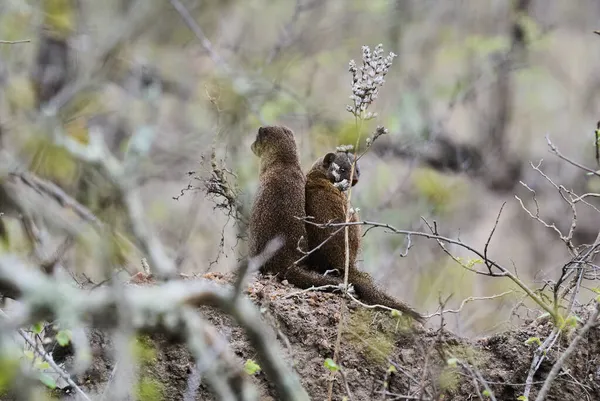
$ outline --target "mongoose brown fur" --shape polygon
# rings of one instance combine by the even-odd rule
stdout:
[[[293,264],[304,256],[297,248],[301,238],[307,239],[305,223],[298,219],[305,216],[305,187],[306,179],[302,171],[293,132],[288,128],[280,126],[268,126],[259,128],[256,138],[251,147],[254,154],[260,158],[259,187],[252,207],[249,224],[249,257],[255,257],[262,252],[269,241],[279,236],[283,241],[283,246],[259,269],[263,273],[276,274],[278,278],[287,280],[292,284],[302,288],[308,288],[312,286],[335,285],[339,286],[343,282],[339,277],[323,276],[315,271]]]
[[[349,182],[351,167],[354,157],[344,152],[329,153],[316,161],[308,172],[305,189],[306,205],[305,209],[306,215],[315,218],[310,221],[320,225],[329,222],[343,223],[345,219],[348,205],[346,193],[336,184],[344,180]],[[358,296],[368,304],[377,304],[396,309],[418,321],[422,321],[423,317],[407,305],[386,294],[376,286],[373,279],[368,273],[360,271],[356,266],[356,258],[360,248],[361,230],[359,225],[352,225],[348,227],[349,249],[349,263],[348,280],[353,286]],[[334,270],[343,278],[345,265],[345,241],[344,230],[341,230],[310,255],[308,264],[313,268],[322,273]],[[336,227],[321,228],[307,222],[306,227],[308,247],[309,251],[320,245],[336,232],[340,228]],[[359,222],[358,214],[356,210],[351,216],[350,221]],[[353,186],[358,182],[358,176],[351,181]]]

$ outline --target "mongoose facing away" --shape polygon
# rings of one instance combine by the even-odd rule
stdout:
[[[338,277],[324,276],[314,271],[295,265],[294,262],[302,258],[303,254],[297,249],[302,236],[306,240],[305,222],[297,219],[305,216],[305,187],[306,179],[301,168],[293,132],[288,128],[280,126],[268,126],[259,128],[256,138],[251,147],[254,154],[260,158],[259,186],[252,207],[249,224],[249,257],[257,256],[263,251],[268,242],[278,236],[283,240],[283,245],[260,269],[262,273],[276,274],[281,279],[287,279],[290,283],[302,288],[327,285],[340,285],[343,281]]]
[[[307,175],[305,190],[306,204],[306,216],[313,216],[312,222],[319,224],[330,222],[345,222],[347,207],[347,196],[336,184],[345,179],[349,179],[353,157],[345,152],[329,153],[315,162]],[[352,225],[348,227],[349,249],[349,262],[348,281],[352,284],[358,296],[368,304],[377,304],[396,309],[418,321],[422,321],[423,317],[407,305],[386,294],[376,286],[373,279],[368,273],[360,271],[356,266],[356,259],[360,246],[361,231],[359,225]],[[341,230],[310,255],[308,265],[320,272],[335,270],[343,277],[345,265],[345,241],[344,230]],[[307,239],[309,251],[320,245],[336,232],[340,228],[336,227],[321,228],[306,222]],[[350,221],[359,221],[357,211],[351,214]]]

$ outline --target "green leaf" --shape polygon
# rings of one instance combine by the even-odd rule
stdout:
[[[401,312],[395,309],[393,309],[390,313],[391,317],[395,318],[399,318],[402,315]]]
[[[482,395],[485,397],[490,397],[491,399],[492,392],[486,389],[482,392]]]
[[[58,386],[57,385],[54,379],[48,375],[47,375],[43,373],[39,375],[39,380],[50,389],[54,389]]]
[[[56,338],[57,341],[59,345],[64,347],[64,346],[68,345],[71,339],[71,334],[70,330],[62,330],[57,333]]]
[[[465,265],[466,267],[471,268],[474,266],[478,264],[482,264],[485,262],[481,259],[472,259],[468,261],[467,261]]]
[[[339,366],[330,358],[326,358],[324,362],[324,366],[332,372],[336,372],[339,370]]]
[[[525,342],[526,345],[529,345],[534,343],[539,346],[540,344],[541,346],[541,341],[539,337],[529,337]]]
[[[34,352],[30,350],[24,350],[24,354],[27,359],[32,360],[34,359]]]
[[[390,365],[387,370],[390,373],[396,373],[397,371],[397,370],[394,365]]]
[[[32,326],[32,331],[36,334],[40,334],[44,327],[42,322],[38,322]]]
[[[519,401],[528,401],[528,397],[527,397],[523,395],[521,396],[520,396],[516,399]]]
[[[253,375],[259,372],[260,372],[261,368],[254,360],[250,359],[248,359],[245,363],[244,367],[244,371],[249,375]]]
[[[575,315],[570,315],[564,322],[563,327],[570,327],[574,328],[576,327],[578,322],[582,322],[581,318]]]
[[[447,360],[447,364],[452,367],[456,367],[458,362],[458,359],[456,358],[450,358]]]
[[[35,366],[36,366],[37,369],[41,370],[45,370],[50,368],[50,366],[48,362],[40,361],[38,361]]]

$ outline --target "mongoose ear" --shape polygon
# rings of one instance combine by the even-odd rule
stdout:
[[[323,166],[327,168],[334,162],[336,155],[333,153],[329,153],[325,155],[323,159]]]

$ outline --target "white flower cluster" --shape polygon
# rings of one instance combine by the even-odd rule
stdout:
[[[372,137],[367,137],[366,139],[366,143],[367,147],[370,147],[376,139],[380,136],[388,133],[388,131],[385,127],[381,126],[377,126],[377,127]]]
[[[339,152],[348,152],[353,150],[354,148],[354,146],[350,144],[346,145],[341,145],[336,147],[336,151]]]
[[[367,119],[376,118],[376,113],[371,112],[363,114],[371,103],[377,98],[379,88],[385,83],[384,78],[392,64],[393,58],[398,56],[391,51],[385,58],[383,55],[383,44],[378,44],[372,53],[368,46],[362,46],[363,55],[362,53],[363,64],[359,69],[355,61],[351,60],[349,64],[349,71],[352,75],[352,94],[349,99],[353,100],[353,105],[349,105],[345,108],[355,116]]]
[[[349,213],[350,211],[350,215],[352,215],[359,212],[360,210],[360,208],[356,207],[352,208],[350,208]]]

